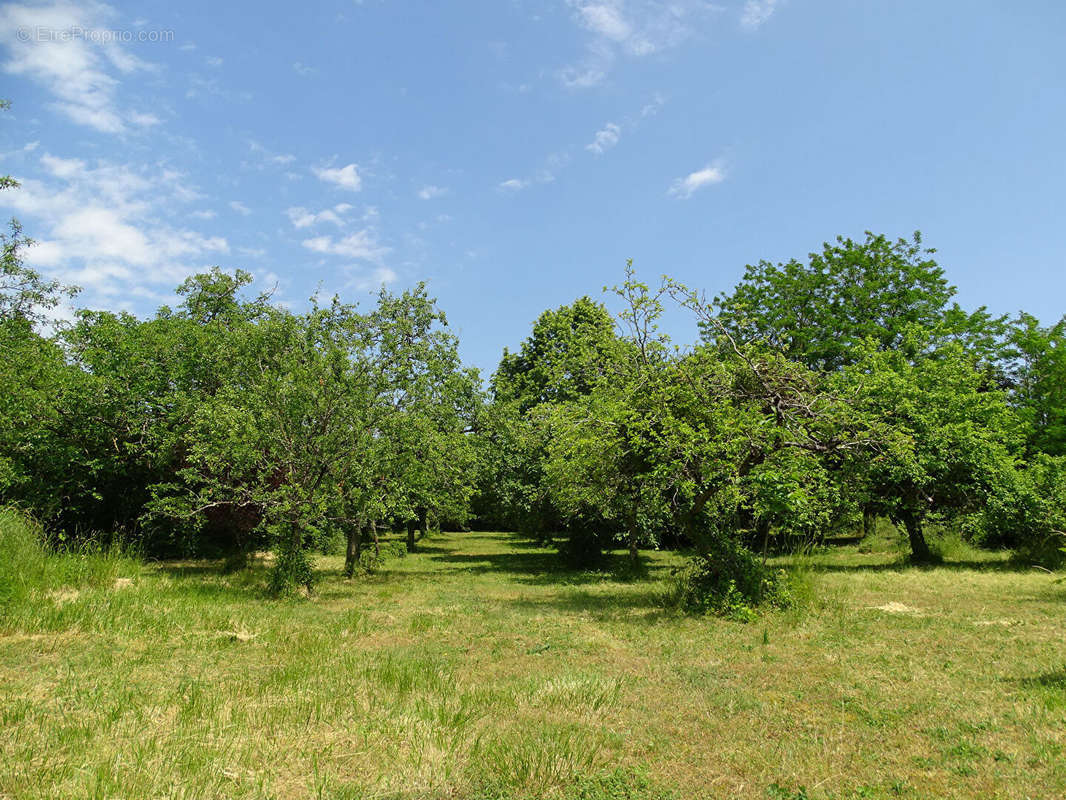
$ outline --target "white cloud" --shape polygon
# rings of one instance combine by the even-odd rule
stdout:
[[[275,153],[270,150],[255,140],[248,140],[249,148],[253,154],[257,156],[259,162],[257,168],[262,169],[265,165],[282,166],[290,164],[297,158],[294,155],[285,153]]]
[[[102,36],[92,36],[115,14],[110,7],[96,2],[65,2],[61,0],[47,5],[12,3],[0,8],[0,42],[8,51],[9,57],[2,67],[7,73],[27,77],[45,88],[54,97],[52,107],[76,123],[105,133],[122,134],[135,127],[158,124],[158,118],[151,114],[121,109],[116,97],[120,76],[153,68],[123,49],[121,43]],[[85,34],[77,37],[55,35],[79,29]]]
[[[625,42],[632,34],[632,26],[623,18],[620,8],[613,4],[590,4],[577,7],[577,11],[582,21],[586,27],[600,35],[617,42]]]
[[[190,216],[196,219],[208,220],[216,217],[217,215],[215,211],[211,210],[198,210],[190,212]]]
[[[519,191],[525,188],[530,184],[528,180],[513,178],[504,181],[498,184],[498,188],[505,191]]]
[[[223,58],[215,56],[210,56],[205,58],[205,62],[208,66],[216,68],[221,66],[223,63]]]
[[[312,168],[313,173],[321,180],[352,191],[359,191],[361,187],[361,178],[358,172],[358,167],[354,162],[340,168]]]
[[[307,77],[317,73],[317,69],[301,63],[297,61],[292,66],[295,73],[303,77]]]
[[[740,25],[749,30],[755,30],[762,26],[773,14],[776,9],[778,0],[747,0],[742,10],[740,18]]]
[[[230,201],[228,205],[232,210],[244,216],[248,216],[252,214],[252,211],[244,204],[239,201]]]
[[[564,84],[572,88],[591,88],[603,82],[620,56],[639,58],[677,46],[698,30],[702,19],[719,9],[705,0],[586,0],[568,0],[575,20],[591,37],[586,45],[584,58],[562,69],[558,75]]]
[[[52,277],[85,287],[89,306],[132,309],[138,298],[159,297],[161,291],[169,291],[190,274],[204,269],[230,250],[226,239],[175,225],[170,221],[187,215],[182,205],[199,196],[184,174],[154,165],[142,167],[61,157],[46,153],[40,156],[41,176],[22,179],[21,189],[0,195],[0,203],[14,210],[36,234],[39,244],[28,251],[27,261]]]
[[[420,189],[417,194],[420,199],[427,200],[433,199],[447,194],[448,190],[445,188],[433,185],[427,185]]]
[[[316,213],[302,207],[290,207],[284,212],[297,229],[310,227],[321,222],[329,222],[342,227],[345,223],[341,216],[354,208],[349,203],[336,204],[332,209],[325,209]]]
[[[377,262],[390,252],[390,248],[384,246],[379,243],[373,231],[368,228],[346,237],[335,239],[331,236],[321,236],[303,240],[302,245],[311,251],[323,254],[328,254]]]
[[[619,141],[621,134],[621,128],[618,124],[609,122],[600,130],[596,133],[593,141],[585,147],[586,149],[598,155],[602,155],[607,150],[615,146]]]
[[[691,197],[693,193],[707,186],[719,183],[725,178],[725,171],[720,162],[716,162],[684,177],[676,179],[671,186],[668,194],[684,199]]]

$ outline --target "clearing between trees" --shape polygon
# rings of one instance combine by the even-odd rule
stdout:
[[[751,623],[676,613],[663,602],[681,554],[645,551],[646,573],[625,579],[628,554],[614,550],[602,571],[566,571],[554,550],[507,533],[441,533],[421,541],[416,553],[390,559],[373,575],[354,581],[343,578],[343,556],[316,558],[322,576],[311,599],[279,600],[264,593],[264,561],[226,575],[215,561],[145,563],[101,556],[66,556],[75,565],[50,589],[10,601],[0,622],[0,796],[4,798],[269,798],[790,798],[1052,798],[1066,796],[1066,660],[1062,651],[1064,583],[1052,574],[1015,566],[1002,554],[943,544],[945,563],[930,567],[907,566],[901,537],[892,530],[851,545],[781,559],[802,576],[794,608],[761,614]]]

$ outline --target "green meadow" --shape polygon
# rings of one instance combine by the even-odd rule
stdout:
[[[321,580],[312,596],[278,600],[264,594],[265,556],[237,573],[205,561],[145,563],[112,553],[40,554],[13,546],[15,517],[4,517],[6,546],[0,626],[0,798],[618,798],[1060,798],[1066,795],[1066,664],[1063,581],[1041,570],[1015,568],[1005,557],[944,542],[945,562],[933,567],[907,567],[894,534],[777,561],[789,569],[800,602],[788,611],[765,612],[749,623],[679,614],[666,603],[678,554],[646,551],[647,571],[632,577],[619,550],[602,572],[562,570],[557,553],[506,533],[443,533],[421,541],[416,553],[389,560],[377,573],[345,580],[342,557],[318,557]]]

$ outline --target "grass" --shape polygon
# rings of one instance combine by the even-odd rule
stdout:
[[[324,576],[312,600],[273,601],[262,594],[262,566],[228,575],[205,563],[139,565],[122,559],[106,579],[71,576],[69,588],[34,590],[0,609],[0,798],[562,798],[569,800],[700,798],[1053,798],[1066,796],[1066,586],[1045,572],[1016,570],[999,555],[971,552],[933,568],[905,567],[888,538],[806,555],[801,566],[812,597],[803,608],[763,616],[751,624],[676,615],[660,604],[675,555],[648,552],[649,570],[640,580],[561,569],[554,553],[503,533],[441,534],[371,577],[345,582],[339,557],[319,560]]]

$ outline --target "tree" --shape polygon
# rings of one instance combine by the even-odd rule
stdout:
[[[583,296],[570,305],[543,312],[517,354],[506,351],[491,382],[492,406],[485,414],[480,450],[480,474],[477,504],[488,517],[538,538],[547,538],[565,523],[565,514],[556,506],[544,472],[550,435],[542,414],[533,414],[534,408],[576,401],[587,396],[599,385],[613,377],[618,344],[614,320],[603,305]]]
[[[1011,327],[1010,342],[1013,352],[1012,376],[1013,388],[1012,399],[1026,427],[1027,451],[1030,455],[1041,453],[1058,456],[1066,454],[1066,316],[1054,325],[1045,327],[1033,316],[1022,312]]]
[[[928,562],[933,556],[923,533],[924,521],[933,515],[949,520],[979,509],[999,486],[1010,481],[1019,444],[1018,427],[1001,390],[989,390],[976,358],[956,342],[941,346],[916,362],[904,357],[903,350],[926,349],[925,332],[912,328],[908,335],[916,340],[897,351],[881,351],[872,344],[859,354],[859,359],[834,380],[842,392],[851,392],[856,411],[880,428],[880,441],[869,459],[861,460],[855,480],[865,481],[878,509],[907,531],[913,559]]]
[[[761,341],[792,359],[818,371],[834,371],[850,364],[869,340],[882,350],[897,350],[915,342],[906,335],[914,326],[937,333],[940,338],[960,338],[989,350],[988,358],[996,357],[999,338],[1004,331],[1004,318],[991,318],[983,308],[969,315],[950,301],[956,292],[932,256],[936,251],[924,248],[920,234],[893,242],[886,237],[867,232],[864,242],[838,236],[835,244],[824,243],[822,253],[811,253],[806,264],[794,259],[780,265],[765,261],[746,267],[744,276],[731,294],[716,297],[717,320],[737,342]],[[705,338],[713,341],[719,334],[718,328],[705,320],[701,328]]]
[[[563,402],[588,394],[604,377],[611,360],[616,337],[614,321],[605,307],[585,296],[575,300],[572,304],[544,312],[534,324],[531,334],[523,343],[518,353],[505,352],[490,385],[496,402],[517,402],[520,412],[524,413],[540,403]]]
[[[229,367],[217,392],[201,400],[187,439],[187,465],[180,473],[180,483],[157,487],[154,512],[185,520],[201,520],[213,509],[252,510],[275,547],[277,557],[271,585],[278,591],[294,585],[312,586],[314,577],[307,554],[334,526],[345,529],[348,541],[346,571],[351,575],[359,555],[364,528],[403,508],[403,476],[396,471],[395,425],[423,399],[434,395],[420,391],[436,384],[456,362],[454,337],[442,330],[446,321],[421,286],[397,296],[381,292],[376,309],[366,315],[336,299],[300,315],[269,307],[255,323],[230,333],[220,356]]]

